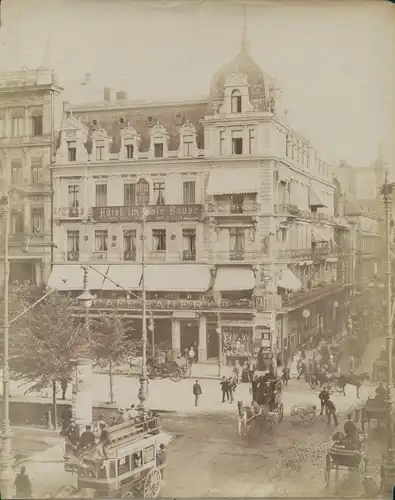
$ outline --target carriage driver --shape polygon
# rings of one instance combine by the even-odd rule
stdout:
[[[325,407],[326,407],[328,402],[330,398],[330,394],[327,388],[327,386],[323,386],[322,390],[321,391],[318,396],[320,400],[321,406],[321,410],[320,414],[323,415]]]

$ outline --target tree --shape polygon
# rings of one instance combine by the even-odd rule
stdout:
[[[92,338],[93,356],[98,365],[108,369],[110,390],[110,404],[115,402],[114,394],[113,373],[114,368],[122,364],[130,357],[138,355],[141,351],[141,341],[128,338],[125,324],[120,316],[114,310],[109,314],[104,315],[94,323],[94,331]]]
[[[51,295],[31,311],[28,322],[20,327],[17,332],[17,347],[10,361],[10,366],[15,379],[31,382],[25,393],[52,387],[53,401],[53,419],[55,427],[57,420],[56,403],[57,383],[63,379],[70,380],[73,367],[73,360],[82,357],[91,357],[90,333],[79,319],[71,315],[73,300],[69,297]]]

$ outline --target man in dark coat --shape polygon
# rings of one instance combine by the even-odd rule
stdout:
[[[91,425],[87,425],[85,431],[81,434],[79,442],[79,448],[82,449],[86,449],[91,447],[94,446],[95,442],[95,436],[91,429]]]
[[[331,422],[331,417],[333,417],[334,423],[336,428],[338,425],[338,421],[336,411],[336,407],[333,402],[329,399],[326,404],[327,414],[328,420],[328,424],[332,423]]]
[[[67,429],[66,430],[66,435],[70,442],[73,446],[77,446],[79,441],[79,429],[74,419],[71,419],[70,423]]]
[[[199,380],[195,380],[195,384],[193,386],[193,393],[195,397],[195,406],[198,406],[198,402],[200,397],[202,394],[202,389],[198,381]]]
[[[348,420],[345,422],[344,427],[344,432],[351,443],[356,444],[357,438],[357,427],[355,423],[353,422],[351,413],[348,416]]]
[[[229,383],[225,376],[224,375],[220,383],[222,394],[222,403],[226,402],[225,401],[225,398],[228,402],[229,400]]]
[[[21,499],[26,498],[30,498],[32,494],[32,490],[30,480],[26,472],[26,467],[22,466],[19,474],[17,474],[14,484],[15,488],[15,498],[19,498]]]

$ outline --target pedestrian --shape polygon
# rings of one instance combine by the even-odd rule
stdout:
[[[225,376],[223,376],[221,381],[220,383],[222,394],[222,403],[225,403],[225,398],[228,402],[229,400],[229,383]]]
[[[287,364],[286,364],[283,369],[282,372],[282,380],[285,386],[287,386],[290,379],[290,370]]]
[[[193,345],[191,345],[188,351],[188,358],[189,362],[191,365],[195,362],[195,358],[196,354],[195,349]]]
[[[330,425],[331,421],[331,417],[333,417],[333,420],[336,428],[338,425],[338,421],[336,411],[336,407],[334,403],[329,399],[326,404],[327,415],[328,419],[328,425]]]
[[[249,377],[249,382],[253,382],[254,376],[254,375],[256,368],[255,362],[253,358],[252,357],[249,361],[248,365]]]
[[[238,360],[236,359],[233,366],[233,376],[237,383],[239,383],[240,379],[241,366],[240,365]]]
[[[355,363],[354,361],[354,357],[351,355],[349,358],[349,373],[353,373],[354,371],[354,367]]]
[[[163,481],[164,479],[164,473],[165,467],[167,460],[167,453],[165,447],[166,446],[162,443],[157,451],[156,461],[157,467],[159,468],[161,475]]]
[[[330,398],[330,394],[326,386],[324,386],[318,396],[320,400],[321,406],[321,410],[320,414],[323,415],[326,405]]]
[[[30,480],[26,472],[26,467],[22,466],[19,474],[17,474],[14,484],[15,488],[15,498],[21,498],[19,499],[27,498],[31,498],[32,494],[32,489]]]
[[[66,394],[68,386],[68,381],[66,377],[62,378],[60,382],[62,393],[62,398],[60,399],[65,400],[66,398]]]
[[[70,406],[68,406],[64,411],[62,414],[61,418],[62,426],[60,435],[63,436],[67,435],[66,434],[66,431],[71,421],[72,417],[72,410]]]
[[[195,384],[193,386],[193,393],[195,397],[195,406],[198,406],[198,402],[200,397],[202,394],[202,389],[198,381],[199,380],[195,380]]]
[[[80,435],[78,426],[77,425],[75,419],[72,418],[68,427],[66,430],[66,435],[72,447],[76,447],[78,444]]]
[[[231,377],[228,379],[229,391],[230,399],[230,403],[233,403],[234,399],[234,393],[236,389],[237,385],[235,380]]]

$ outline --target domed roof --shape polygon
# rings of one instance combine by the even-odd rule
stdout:
[[[272,83],[271,78],[266,76],[260,67],[250,56],[246,32],[246,25],[244,25],[240,52],[231,62],[217,71],[212,78],[210,89],[210,97],[215,99],[217,98],[221,99],[224,94],[224,89],[226,78],[232,74],[236,73],[246,75],[251,97],[256,97],[265,98],[267,93],[269,81]]]

